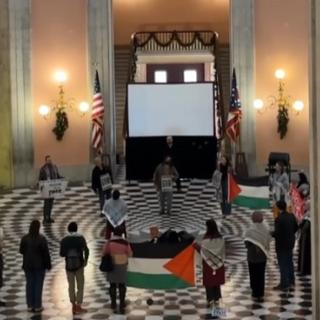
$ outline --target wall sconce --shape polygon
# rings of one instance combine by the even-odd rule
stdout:
[[[55,81],[59,83],[58,88],[59,90],[58,95],[58,99],[54,100],[51,107],[46,105],[41,105],[38,110],[40,115],[45,119],[49,117],[52,111],[54,111],[56,116],[56,122],[55,126],[52,130],[56,136],[56,140],[62,140],[65,132],[69,128],[69,123],[67,115],[67,110],[72,111],[75,103],[75,99],[73,98],[66,99],[65,97],[64,84],[67,80],[67,76],[66,72],[60,70],[55,72],[54,77]],[[83,101],[79,105],[78,109],[82,118],[89,110],[89,104]]]
[[[285,86],[284,81],[285,75],[285,71],[281,69],[277,69],[275,72],[275,76],[278,80],[278,97],[272,96],[267,97],[267,105],[268,106],[264,107],[264,102],[260,99],[256,99],[253,104],[258,113],[263,113],[263,109],[274,109],[276,106],[278,113],[277,118],[278,126],[277,131],[280,135],[280,139],[284,138],[286,134],[288,129],[289,115],[289,110],[293,111],[297,116],[303,110],[304,106],[303,101],[297,100],[291,103],[291,97],[285,94],[284,89]]]

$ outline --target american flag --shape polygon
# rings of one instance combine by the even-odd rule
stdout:
[[[99,77],[98,72],[96,69],[94,84],[94,91],[92,107],[92,135],[91,139],[93,148],[95,149],[100,153],[102,153],[103,146],[104,118],[104,106],[101,91]]]
[[[229,138],[235,142],[237,142],[236,141],[240,134],[240,130],[241,110],[241,104],[239,96],[239,94],[237,86],[236,74],[235,69],[233,69],[232,82],[230,105],[228,116],[228,120],[226,126],[226,133],[229,137]]]

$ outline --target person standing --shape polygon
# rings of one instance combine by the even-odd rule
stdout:
[[[310,208],[310,203],[308,199],[305,204],[305,212],[304,217],[299,226],[300,232],[299,242],[298,259],[298,272],[302,275],[310,275],[311,273],[311,231]]]
[[[107,279],[110,284],[109,291],[111,302],[111,307],[115,312],[117,309],[117,288],[119,291],[119,298],[120,302],[119,306],[119,310],[121,314],[125,314],[125,302],[126,292],[127,274],[128,258],[132,256],[132,252],[131,248],[129,244],[126,240],[122,238],[123,232],[122,228],[115,228],[112,235],[111,239],[106,242],[103,248],[102,255],[110,254],[113,262],[114,267],[112,271],[107,273]]]
[[[106,217],[106,239],[110,239],[111,235],[114,231],[115,228],[120,228],[125,236],[127,236],[126,231],[126,225],[125,220],[127,216],[127,205],[124,200],[120,198],[120,191],[116,189],[112,194],[112,198],[106,201],[105,206],[104,204],[103,212]]]
[[[72,303],[72,314],[82,314],[88,311],[82,307],[84,290],[84,269],[87,264],[89,256],[89,250],[85,239],[82,235],[78,233],[78,227],[76,222],[71,222],[68,226],[68,230],[69,234],[61,240],[60,245],[60,256],[65,258],[66,266],[65,264],[68,284],[69,290],[68,288],[70,302]],[[75,287],[77,285],[77,293]]]
[[[39,181],[43,181],[63,178],[59,173],[57,166],[52,163],[51,157],[52,156],[48,155],[45,158],[45,164],[41,167],[39,175]],[[43,223],[52,223],[55,221],[51,217],[52,210],[54,201],[54,198],[45,198],[44,200],[43,215]]]
[[[299,172],[298,177],[299,175],[299,179],[297,185],[298,190],[300,194],[303,198],[307,198],[310,194],[310,184],[306,175],[304,172]]]
[[[25,273],[26,279],[26,296],[28,311],[31,312],[40,312],[43,310],[42,301],[42,292],[45,275],[45,271],[51,269],[51,260],[47,240],[40,232],[40,222],[37,220],[33,220],[30,225],[28,234],[24,235],[21,240],[19,252],[23,255],[23,265],[22,267]]]
[[[168,156],[166,156],[163,162],[158,165],[154,173],[153,178],[154,184],[156,188],[157,192],[159,192],[160,208],[160,214],[165,214],[165,207],[167,207],[167,214],[169,215],[171,214],[172,198],[173,194],[172,185],[172,181],[176,180],[179,175],[175,167],[173,166],[171,158]]]
[[[218,170],[220,171],[221,175],[221,186],[217,193],[220,203],[222,214],[224,218],[231,214],[231,208],[232,210],[231,202],[229,202],[228,195],[228,175],[231,173],[232,169],[230,162],[230,160],[226,157],[228,156],[222,156],[219,162],[218,163]]]
[[[206,290],[207,306],[210,307],[213,305],[218,306],[220,298],[222,297],[221,292],[221,285],[225,283],[225,269],[224,265],[225,255],[225,243],[219,231],[216,223],[214,219],[206,220],[206,232],[202,241],[193,245],[197,251],[199,251],[202,258],[202,264],[203,284]]]
[[[95,167],[93,168],[92,175],[92,190],[97,194],[99,198],[100,210],[99,212],[100,216],[103,216],[103,209],[105,201],[105,200],[110,198],[111,196],[112,184],[113,183],[112,178],[111,169],[109,165],[104,165],[100,156],[99,156],[95,158]]]
[[[280,283],[273,290],[279,290],[286,291],[295,285],[294,269],[293,256],[293,250],[295,243],[295,234],[298,229],[297,221],[294,215],[286,211],[286,202],[281,200],[276,203],[276,205],[279,211],[279,216],[275,220],[275,228],[272,234],[275,239],[275,245],[278,263],[280,271]]]
[[[3,229],[4,228],[0,227],[0,288],[4,287],[3,286],[3,276],[4,262],[3,255],[4,237]],[[0,307],[2,307],[6,306],[6,304],[5,302],[0,300]]]
[[[166,138],[166,142],[163,155],[164,157],[169,156],[171,159],[174,166],[179,170],[179,156],[178,151],[174,143],[173,138],[172,136],[167,136]],[[181,180],[179,176],[178,176],[175,181],[176,183],[176,187],[178,192],[180,192],[182,191],[181,186]]]
[[[278,216],[279,212],[277,208],[276,203],[278,201],[287,201],[288,199],[288,194],[290,185],[289,184],[289,179],[288,175],[285,171],[284,165],[283,162],[278,161],[275,165],[275,171],[270,177],[270,182],[272,195],[273,203],[273,213],[275,218]]]
[[[252,220],[253,224],[247,231],[245,235],[245,245],[247,249],[247,257],[250,279],[250,285],[252,292],[252,297],[259,302],[263,302],[265,283],[265,271],[267,258],[269,254],[269,247],[271,239],[270,233],[267,227],[263,222],[263,216],[261,212],[254,212],[252,215]]]

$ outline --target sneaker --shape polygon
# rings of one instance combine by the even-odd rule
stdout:
[[[42,307],[40,308],[35,308],[34,311],[36,313],[40,313],[45,309]]]

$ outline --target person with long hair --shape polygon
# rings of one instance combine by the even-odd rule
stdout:
[[[221,298],[221,285],[225,283],[225,268],[224,264],[225,258],[225,243],[223,238],[218,229],[218,227],[214,219],[206,220],[206,232],[201,242],[199,243],[194,243],[194,247],[200,254],[202,258],[202,268],[203,284],[206,290],[207,306],[218,305]]]
[[[112,271],[107,273],[107,279],[110,284],[109,291],[111,302],[111,307],[116,313],[117,309],[117,290],[119,290],[119,298],[120,302],[119,307],[119,312],[124,315],[126,306],[125,304],[126,290],[127,276],[127,272],[128,258],[132,255],[132,251],[130,246],[128,242],[122,237],[123,233],[122,228],[115,228],[112,235],[111,239],[106,242],[103,248],[102,253],[103,256],[109,254],[111,255],[114,267]]]
[[[299,177],[298,183],[297,184],[297,188],[300,194],[303,198],[307,198],[309,196],[310,192],[310,184],[307,177],[305,173],[301,171],[298,175]]]
[[[26,296],[28,311],[31,312],[40,312],[43,310],[42,301],[42,294],[44,279],[46,270],[51,270],[51,260],[47,240],[40,232],[40,222],[37,220],[33,220],[30,225],[28,234],[23,236],[20,243],[20,252],[23,256],[23,265],[22,267],[25,273],[26,279]]]

